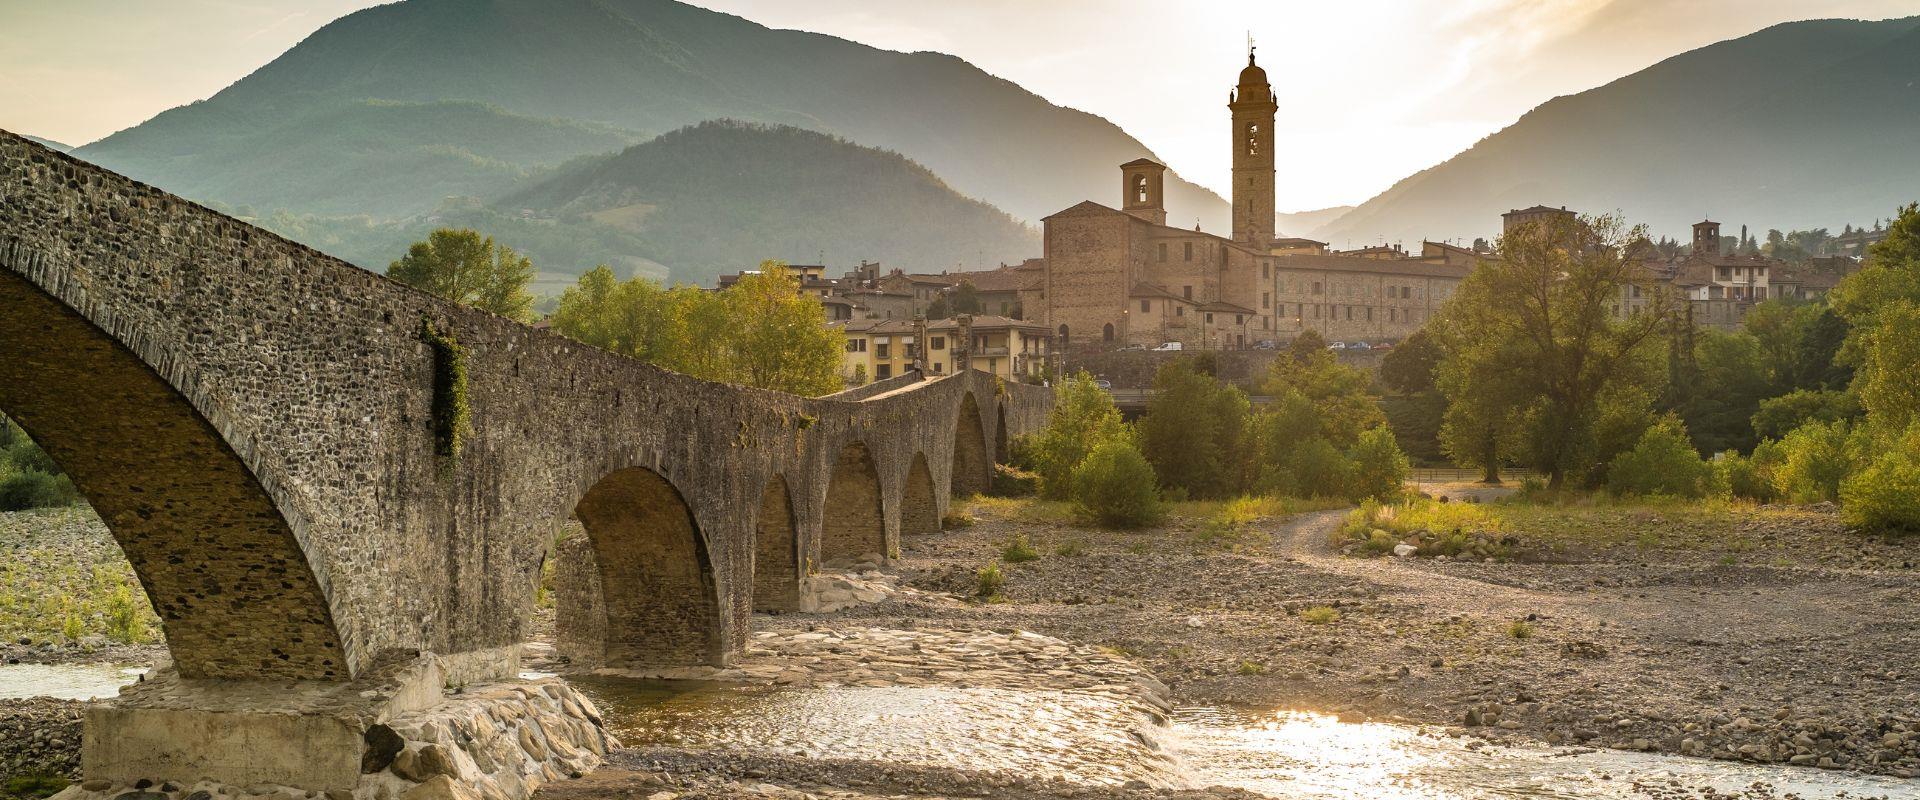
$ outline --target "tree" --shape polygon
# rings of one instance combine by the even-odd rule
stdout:
[[[954,313],[978,314],[983,313],[984,308],[978,294],[977,288],[970,279],[962,279],[952,293],[951,305]]]
[[[1759,339],[1743,333],[1729,333],[1707,330],[1698,332],[1694,339],[1695,353],[1693,358],[1676,367],[1679,377],[1670,388],[1670,407],[1678,413],[1697,448],[1705,453],[1732,449],[1744,452],[1751,449],[1756,440],[1751,422],[1763,399],[1773,392],[1769,364],[1764,358]]]
[[[1607,473],[1607,486],[1616,493],[1626,495],[1665,495],[1690,498],[1702,497],[1712,486],[1713,471],[1693,447],[1683,423],[1670,417],[1647,429],[1633,448],[1613,460]]]
[[[1751,426],[1756,436],[1762,439],[1778,439],[1806,424],[1815,421],[1827,423],[1852,420],[1862,412],[1857,397],[1846,391],[1801,389],[1761,401],[1751,420]]]
[[[841,387],[840,368],[844,344],[843,333],[823,324],[824,312],[817,298],[799,293],[797,279],[780,262],[764,262],[759,273],[746,276],[722,293],[686,286],[665,289],[650,280],[638,278],[620,283],[604,265],[582,276],[576,285],[565,291],[550,324],[560,334],[695,377],[802,395],[828,394]]]
[[[1442,435],[1450,453],[1484,464],[1494,463],[1510,448],[1545,474],[1556,489],[1571,475],[1594,468],[1592,441],[1599,399],[1615,386],[1657,386],[1661,375],[1662,338],[1670,323],[1672,300],[1638,260],[1627,257],[1627,244],[1645,237],[1640,229],[1627,230],[1615,216],[1600,216],[1523,225],[1499,239],[1498,258],[1486,261],[1467,277],[1436,320],[1446,353],[1441,384],[1449,399],[1449,424]],[[1625,318],[1616,318],[1610,310],[1628,286],[1643,286],[1650,298],[1647,309]]]
[[[431,232],[428,239],[411,245],[406,255],[390,264],[387,273],[389,277],[449,300],[522,322],[530,321],[534,298],[526,290],[535,273],[532,263],[508,247],[469,229],[443,229]]]
[[[1111,528],[1133,528],[1149,524],[1159,519],[1163,511],[1157,491],[1155,473],[1128,435],[1108,437],[1096,446],[1073,472],[1073,497],[1078,511],[1099,525]]]
[[[1349,494],[1356,500],[1372,499],[1384,503],[1396,501],[1402,493],[1410,470],[1408,460],[1399,447],[1391,431],[1382,425],[1363,433],[1349,457],[1353,464],[1348,483]]]
[[[1853,326],[1840,355],[1857,367],[1854,385],[1869,416],[1870,424],[1883,431],[1902,432],[1920,416],[1920,390],[1916,390],[1913,376],[1920,371],[1920,205],[1908,205],[1892,223],[1885,238],[1871,247],[1862,270],[1844,279],[1831,295],[1834,308]]]
[[[1444,421],[1446,402],[1437,385],[1437,372],[1444,353],[1435,337],[1422,327],[1383,358],[1380,373],[1381,383],[1400,396],[1383,398],[1379,403],[1400,446],[1407,454],[1426,462],[1438,461],[1442,456],[1439,434]]]
[[[1138,425],[1142,448],[1163,485],[1197,498],[1221,497],[1241,490],[1245,484],[1248,401],[1243,392],[1197,370],[1192,359],[1180,359],[1163,366],[1156,375],[1152,400]]]
[[[1437,338],[1423,328],[1411,335],[1382,359],[1380,374],[1381,380],[1389,389],[1402,394],[1412,395],[1435,390],[1437,369],[1445,354]]]
[[[1125,425],[1110,393],[1098,386],[1091,375],[1083,371],[1070,376],[1055,385],[1055,401],[1045,428],[1037,434],[1030,449],[1036,471],[1040,474],[1042,496],[1052,499],[1066,499],[1072,495],[1072,478],[1075,470],[1097,444],[1115,437],[1125,435]]]

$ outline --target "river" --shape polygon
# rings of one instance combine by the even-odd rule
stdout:
[[[1920,781],[1798,767],[1765,766],[1612,750],[1491,746],[1436,730],[1389,723],[1351,722],[1299,711],[1257,712],[1202,707],[1177,709],[1166,724],[1144,724],[1112,699],[1090,693],[913,687],[753,688],[719,684],[582,678],[574,682],[602,708],[607,725],[629,746],[722,749],[827,759],[861,759],[939,767],[990,770],[1107,785],[1138,778],[1159,785],[1228,785],[1278,797],[1312,800],[1506,800],[1514,798],[1645,798],[1643,787],[1737,792],[1757,784],[1804,798],[1920,800]],[[127,665],[0,665],[0,699],[33,696],[85,699],[108,696],[144,671]]]

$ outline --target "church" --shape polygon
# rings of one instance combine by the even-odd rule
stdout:
[[[1040,274],[1025,284],[1020,299],[1027,319],[1045,324],[1063,349],[1108,349],[1179,342],[1186,349],[1236,349],[1289,340],[1310,328],[1333,340],[1383,340],[1403,338],[1423,324],[1465,275],[1468,265],[1428,259],[1367,257],[1326,252],[1324,243],[1275,236],[1275,125],[1278,105],[1266,75],[1249,50],[1248,63],[1229,96],[1232,157],[1232,237],[1168,225],[1164,194],[1165,166],[1144,158],[1120,165],[1121,200],[1118,209],[1088,200],[1044,218],[1044,256],[1026,269]]]

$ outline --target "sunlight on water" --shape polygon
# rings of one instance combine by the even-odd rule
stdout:
[[[88,700],[115,696],[121,687],[137,681],[148,668],[111,664],[14,664],[0,666],[0,700],[33,697],[49,697],[61,699]]]
[[[1267,715],[1190,707],[1175,712],[1173,748],[1195,781],[1236,787],[1280,797],[1321,800],[1489,800],[1496,798],[1647,798],[1651,789],[1712,789],[1731,793],[1759,783],[1808,799],[1838,797],[1920,800],[1920,782],[1792,767],[1764,767],[1729,762],[1607,750],[1591,751],[1496,747],[1469,748],[1467,739],[1424,733],[1413,727],[1381,723],[1347,723],[1326,715],[1284,711]]]

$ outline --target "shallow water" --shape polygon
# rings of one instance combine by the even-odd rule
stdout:
[[[33,697],[85,700],[116,696],[120,688],[136,681],[147,671],[147,667],[119,664],[13,664],[0,666],[0,700]]]
[[[1758,782],[1806,798],[1920,798],[1920,782],[1798,767],[1766,767],[1731,762],[1609,750],[1590,751],[1486,746],[1470,750],[1467,739],[1428,734],[1409,726],[1379,723],[1347,723],[1328,716],[1296,712],[1263,714],[1190,707],[1174,713],[1175,750],[1191,774],[1202,781],[1303,800],[1479,800],[1493,798],[1648,798],[1641,786],[1738,792]]]

